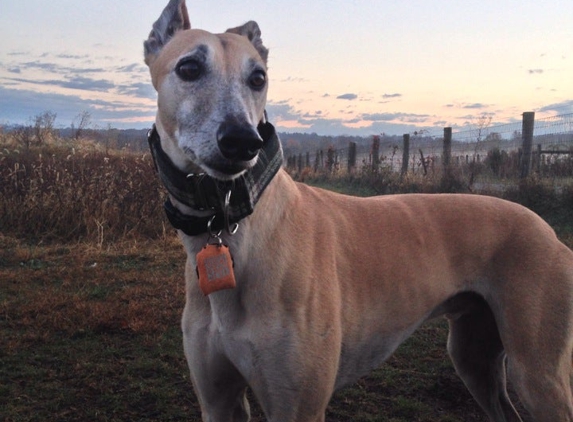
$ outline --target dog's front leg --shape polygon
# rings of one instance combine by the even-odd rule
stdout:
[[[220,350],[220,338],[209,331],[209,325],[205,323],[208,317],[206,313],[202,316],[188,302],[185,308],[182,322],[184,351],[189,366],[192,383],[201,408],[203,422],[248,422],[250,418],[250,410],[246,395],[247,384],[244,378],[229,359]]]

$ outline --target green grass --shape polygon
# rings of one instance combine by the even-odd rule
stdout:
[[[10,385],[2,385],[3,397],[0,406],[5,410],[4,420],[24,421],[41,420],[118,420],[168,420],[199,419],[192,405],[191,396],[187,395],[188,381],[185,376],[186,368],[180,352],[178,329],[174,327],[150,341],[125,333],[89,332],[72,336],[54,335],[42,341],[26,341],[26,347],[2,356],[0,374],[2,380],[10,379]]]

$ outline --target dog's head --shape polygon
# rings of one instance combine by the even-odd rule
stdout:
[[[158,108],[156,123],[165,150],[175,164],[183,170],[188,170],[198,166],[212,177],[223,180],[233,179],[256,164],[263,141],[257,130],[258,124],[263,121],[268,84],[266,63],[268,51],[262,44],[260,29],[256,23],[251,21],[239,27],[230,29],[221,35],[191,28],[184,0],[171,0],[153,27],[148,39],[144,43],[145,61],[149,67],[153,84],[158,93]]]

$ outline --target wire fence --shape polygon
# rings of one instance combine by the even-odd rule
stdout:
[[[451,132],[451,143],[448,151],[450,164],[463,170],[466,166],[480,166],[484,168],[479,173],[484,177],[508,178],[528,175],[531,170],[543,176],[564,177],[573,177],[573,113],[534,120],[529,147],[524,151],[524,120],[493,126],[484,118],[468,129]],[[446,131],[450,128],[445,128],[443,133],[432,133],[424,131],[404,135],[401,141],[399,137],[373,136],[370,143],[361,143],[349,142],[348,147],[338,148],[330,147],[302,153],[287,155],[287,166],[294,172],[308,171],[334,173],[355,172],[365,168],[380,167],[399,172],[432,173],[442,171],[444,163],[444,142]]]

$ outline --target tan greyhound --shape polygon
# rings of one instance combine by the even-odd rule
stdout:
[[[506,392],[506,374],[532,418],[538,422],[573,422],[571,387],[573,332],[573,253],[557,239],[552,229],[534,213],[516,204],[489,197],[469,195],[400,195],[361,199],[325,191],[294,182],[280,166],[282,154],[273,126],[265,120],[268,50],[263,46],[258,25],[253,21],[219,35],[191,28],[184,0],[170,0],[145,43],[145,59],[158,95],[158,112],[150,143],[159,173],[170,195],[165,210],[180,234],[188,256],[186,267],[186,303],[182,320],[185,353],[204,422],[248,421],[250,417],[245,392],[250,386],[269,422],[322,422],[333,391],[356,380],[380,364],[427,319],[447,315],[450,327],[448,350],[456,370],[492,422],[521,421]]]

